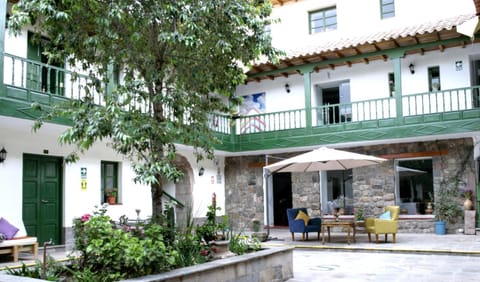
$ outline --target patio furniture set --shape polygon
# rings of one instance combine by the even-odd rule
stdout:
[[[329,230],[339,227],[347,232],[347,243],[356,242],[356,230],[359,224],[359,222],[352,220],[338,219],[330,220],[319,218],[312,218],[309,216],[306,208],[292,208],[287,210],[287,215],[289,226],[293,242],[295,239],[295,233],[302,233],[302,241],[308,240],[308,233],[313,232],[317,232],[317,240],[320,240],[320,232],[322,235],[322,244],[325,244],[325,229],[327,229],[327,241],[330,242],[331,235]],[[398,219],[400,210],[399,206],[387,206],[384,213],[377,218],[368,218],[364,221],[366,234],[368,234],[369,242],[372,242],[371,238],[371,234],[375,234],[375,242],[379,244],[379,234],[384,234],[386,243],[388,234],[392,234],[392,242],[396,243],[396,235],[398,228]],[[353,236],[350,236],[351,232]]]

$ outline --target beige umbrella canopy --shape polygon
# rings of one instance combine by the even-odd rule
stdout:
[[[387,160],[386,159],[362,154],[355,153],[333,149],[325,147],[320,148],[282,161],[263,167],[271,173],[278,172],[301,172],[316,171],[339,170],[344,170],[364,166],[378,164]]]

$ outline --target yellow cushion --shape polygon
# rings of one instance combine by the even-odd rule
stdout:
[[[300,219],[304,220],[306,226],[307,224],[308,226],[308,223],[310,219],[308,215],[301,210],[300,210],[297,215],[295,219],[296,220],[300,220]]]

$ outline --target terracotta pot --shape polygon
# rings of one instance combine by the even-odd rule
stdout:
[[[107,199],[107,203],[111,205],[114,204],[116,204],[116,197],[114,196],[108,196]]]
[[[473,202],[469,199],[466,199],[464,202],[464,210],[472,210],[473,206]]]

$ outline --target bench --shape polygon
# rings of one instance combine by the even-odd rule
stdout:
[[[35,261],[38,257],[38,243],[36,237],[21,237],[19,238],[14,238],[9,240],[5,240],[0,243],[0,254],[9,254],[13,255],[13,261],[16,262],[18,261],[19,253],[22,252],[30,252],[33,254]]]
[[[18,230],[13,238],[5,240],[0,243],[0,254],[8,254],[13,256],[13,261],[17,262],[19,258],[19,253],[24,252],[29,252],[33,254],[35,261],[38,257],[38,243],[36,237],[27,236],[26,230],[22,220],[17,220],[13,219],[8,221],[11,225],[15,226]]]

